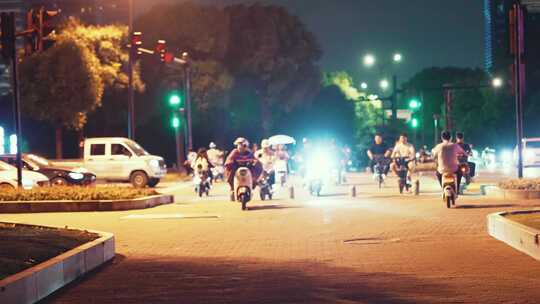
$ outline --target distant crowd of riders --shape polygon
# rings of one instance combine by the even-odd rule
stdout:
[[[188,158],[184,165],[186,170],[198,178],[198,184],[205,188],[196,187],[196,191],[201,195],[208,192],[214,180],[226,180],[230,187],[231,195],[231,200],[235,200],[235,172],[247,163],[251,174],[252,190],[259,185],[268,185],[267,194],[260,193],[262,199],[266,195],[271,198],[273,184],[279,184],[283,186],[292,167],[301,176],[306,179],[311,176],[322,181],[323,177],[318,175],[332,175],[330,171],[335,172],[333,179],[336,183],[342,183],[345,178],[344,172],[351,163],[351,149],[347,146],[339,148],[334,141],[314,144],[304,138],[301,148],[291,155],[286,144],[273,144],[267,139],[262,140],[259,147],[255,144],[251,145],[247,139],[240,137],[233,142],[235,147],[226,157],[226,152],[217,148],[216,143],[210,142],[209,149],[201,148],[196,152],[190,151]],[[468,161],[473,152],[471,146],[465,142],[463,133],[457,131],[454,142],[450,131],[442,131],[441,136],[441,142],[430,151],[424,147],[417,151],[409,141],[406,133],[401,134],[393,146],[389,146],[385,143],[381,134],[376,134],[372,144],[366,152],[369,159],[369,169],[379,181],[379,186],[383,183],[390,170],[400,179],[400,192],[411,191],[412,185],[411,175],[419,169],[428,167],[434,171],[441,186],[445,189],[445,176],[454,176],[451,187],[456,194],[449,200],[454,202],[464,176],[467,185],[475,174],[475,164]],[[315,192],[319,195],[320,189],[314,188]]]

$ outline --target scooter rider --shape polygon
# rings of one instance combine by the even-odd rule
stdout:
[[[374,172],[374,167],[378,159],[385,158],[389,158],[391,154],[391,151],[387,145],[383,141],[381,134],[377,133],[374,138],[374,142],[372,146],[368,149],[367,153],[369,160],[370,158],[369,165],[371,172]],[[384,166],[384,174],[387,175],[389,170],[389,166]]]
[[[460,185],[462,177],[462,173],[459,169],[459,161],[458,159],[459,155],[465,154],[465,152],[460,145],[451,142],[451,133],[448,131],[443,131],[441,134],[441,138],[442,142],[432,149],[433,158],[437,160],[437,170],[436,174],[439,182],[442,188],[442,177],[443,173],[455,173],[457,177],[457,185]]]
[[[234,191],[234,176],[236,171],[240,166],[238,165],[238,161],[253,161],[254,165],[250,167],[254,183],[253,188],[255,188],[258,179],[262,171],[262,167],[259,161],[255,158],[254,154],[248,149],[249,143],[245,138],[239,137],[233,142],[236,148],[231,151],[227,158],[225,162],[227,181],[229,183],[231,191]]]
[[[468,159],[472,154],[472,149],[470,145],[464,141],[464,133],[460,132],[456,133],[456,144],[458,144],[465,152],[465,154],[461,157],[460,158],[460,162],[467,163],[469,167],[470,172],[470,176],[473,177],[475,176],[475,168],[476,164],[472,162],[469,162]]]
[[[255,153],[255,157],[258,159],[262,166],[262,168],[269,176],[268,180],[270,185],[273,185],[275,182],[275,176],[274,165],[276,158],[276,153],[272,149],[270,143],[267,138],[261,141],[261,149]]]
[[[392,152],[391,157],[394,159],[398,157],[407,158],[408,176],[409,181],[410,177],[412,171],[414,171],[415,163],[414,165],[415,155],[415,149],[413,145],[408,142],[408,137],[406,133],[402,133],[399,138]],[[397,166],[394,161],[391,165],[392,172],[397,176],[398,174],[397,170]]]

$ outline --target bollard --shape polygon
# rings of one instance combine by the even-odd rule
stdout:
[[[353,197],[353,198],[357,196],[356,186],[354,185],[353,184],[350,188],[350,192],[349,192],[351,197]]]
[[[418,179],[416,180],[415,181],[414,190],[414,194],[417,195],[421,194],[420,193],[420,180]]]
[[[294,188],[295,187],[291,185],[289,188],[289,197],[290,199],[294,199],[295,197]]]

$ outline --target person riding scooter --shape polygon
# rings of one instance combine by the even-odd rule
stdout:
[[[470,172],[469,174],[471,178],[475,176],[475,172],[476,164],[473,162],[469,162],[469,157],[472,156],[472,150],[471,145],[470,145],[464,141],[464,135],[462,132],[458,132],[457,134],[456,132],[456,144],[458,144],[465,152],[465,154],[459,159],[461,163],[465,163],[468,164]]]
[[[415,149],[413,145],[408,142],[408,137],[406,133],[402,133],[397,141],[392,153],[391,158],[395,160],[399,158],[406,161],[406,167],[408,168],[407,177],[408,184],[412,183],[411,182],[411,174],[414,170],[415,165],[414,161],[416,156],[415,153]],[[398,171],[398,166],[395,161],[391,165],[392,172],[397,176],[399,176]]]
[[[255,158],[254,154],[248,149],[249,143],[245,138],[239,137],[233,142],[236,148],[232,150],[225,161],[225,165],[227,181],[229,183],[231,192],[234,192],[234,177],[237,170],[241,167],[239,163],[242,162],[251,162],[252,164],[249,168],[251,172],[253,179],[253,188],[255,188],[258,179],[262,171],[262,167],[259,161]]]
[[[275,177],[274,164],[276,160],[276,153],[272,149],[268,139],[264,139],[261,143],[261,149],[255,152],[255,157],[258,159],[262,166],[262,169],[268,174],[269,178],[268,182],[272,185],[275,183]]]
[[[376,134],[374,138],[374,142],[372,146],[368,149],[367,153],[369,160],[369,166],[372,173],[375,173],[374,166],[375,168],[376,163],[389,158],[391,154],[391,150],[388,147],[383,141],[381,134]],[[389,170],[389,166],[384,163],[383,170],[383,175],[387,175]]]
[[[432,151],[432,155],[437,162],[437,170],[436,174],[439,182],[442,187],[442,175],[445,173],[452,173],[456,174],[457,178],[457,185],[460,185],[462,174],[459,169],[459,163],[458,156],[466,154],[459,144],[455,144],[451,142],[451,135],[449,131],[443,131],[441,135],[442,143],[438,144]]]

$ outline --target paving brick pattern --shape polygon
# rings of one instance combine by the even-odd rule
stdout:
[[[521,209],[539,205],[540,201],[511,202],[470,195],[461,196],[458,201],[459,208],[447,210],[440,198],[436,184],[429,177],[422,180],[424,192],[418,197],[398,194],[394,179],[388,180],[386,189],[378,190],[368,176],[353,176],[350,180],[358,185],[358,198],[347,198],[347,186],[330,189],[325,197],[313,198],[297,188],[296,200],[289,200],[278,194],[278,200],[263,202],[255,201],[250,211],[242,212],[238,204],[227,202],[226,188],[219,186],[213,189],[212,197],[199,199],[186,186],[176,189],[176,203],[151,209],[121,212],[0,215],[1,219],[41,224],[66,225],[115,233],[118,256],[114,262],[48,299],[51,303],[538,303],[540,299],[540,263],[488,236],[486,232],[486,214],[499,211]],[[144,215],[148,214],[217,215],[217,218],[126,219],[126,215]]]

